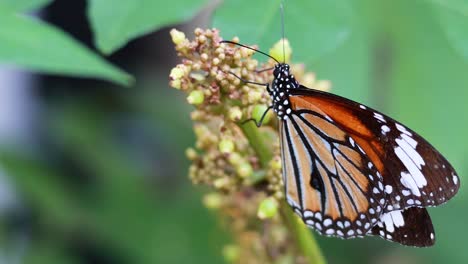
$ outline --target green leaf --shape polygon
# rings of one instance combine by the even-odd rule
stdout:
[[[0,0],[0,9],[2,9],[14,12],[20,12],[31,11],[36,10],[50,3],[53,0]]]
[[[468,2],[463,0],[430,0],[434,5],[434,10],[437,15],[439,22],[443,29],[449,42],[456,51],[466,59],[468,59],[468,13]]]
[[[74,40],[67,34],[54,27],[43,22],[29,17],[13,14],[3,13],[0,17],[0,25],[9,25],[0,27],[0,63],[7,64],[11,64],[42,72],[75,76],[100,78],[112,81],[120,84],[129,85],[132,80],[131,76],[114,66],[108,63],[83,45]]]
[[[284,4],[284,16],[285,36],[292,43],[293,55],[300,56],[301,60],[310,64],[321,56],[334,50],[347,39],[351,31],[352,9],[346,1],[303,0]],[[258,1],[241,0],[243,1],[226,1],[215,14],[213,23],[215,27],[221,29],[221,36],[227,39],[238,36],[243,44],[259,44],[260,49],[266,51],[281,38],[281,27],[280,0],[268,1],[264,0]]]
[[[165,2],[150,0],[120,0],[117,5],[114,0],[90,0],[89,5],[88,14],[95,36],[96,46],[104,53],[109,54],[123,46],[130,40],[134,38],[148,33],[160,27],[180,22],[193,17],[196,11],[198,11],[206,0],[190,0]]]

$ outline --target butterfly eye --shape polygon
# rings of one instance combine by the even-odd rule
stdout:
[[[274,77],[277,77],[280,73],[281,69],[280,71],[280,67],[277,66],[279,65],[276,65],[274,70],[273,73]]]

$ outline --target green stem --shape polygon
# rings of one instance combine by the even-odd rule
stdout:
[[[262,136],[259,132],[259,128],[257,128],[254,122],[248,122],[240,126],[244,133],[260,160],[260,162],[263,168],[267,168],[269,163],[273,156],[271,149],[264,140]]]
[[[326,262],[322,253],[312,233],[302,221],[298,221],[298,219],[294,214],[287,203],[283,201],[280,207],[281,216],[293,234],[299,249],[307,260],[308,263],[315,264],[325,264]],[[240,126],[260,160],[260,162],[263,168],[267,168],[269,163],[273,156],[273,154],[258,129],[251,121]]]
[[[281,204],[280,213],[289,228],[292,232],[295,238],[300,250],[309,263],[318,264],[325,264],[326,262],[322,252],[314,237],[311,232],[307,227],[292,211],[284,200]]]

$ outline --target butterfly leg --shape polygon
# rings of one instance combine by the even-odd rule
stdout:
[[[241,123],[243,125],[248,122],[251,121],[253,121],[258,128],[261,127],[265,117],[269,110],[271,110],[273,107],[273,105],[272,105],[268,107],[262,115],[258,123],[256,120],[257,119],[252,118],[245,120]]]

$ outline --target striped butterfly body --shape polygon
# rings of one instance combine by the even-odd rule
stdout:
[[[385,239],[407,245],[423,247],[434,245],[435,237],[431,219],[425,207],[438,205],[447,201],[455,195],[459,188],[459,179],[455,171],[446,159],[425,140],[413,131],[381,113],[363,105],[336,95],[307,88],[299,84],[291,73],[289,64],[279,63],[273,69],[274,78],[271,85],[266,85],[273,102],[272,107],[280,121],[280,137],[286,200],[289,204],[308,226],[323,235],[344,238],[350,238],[377,235]]]

